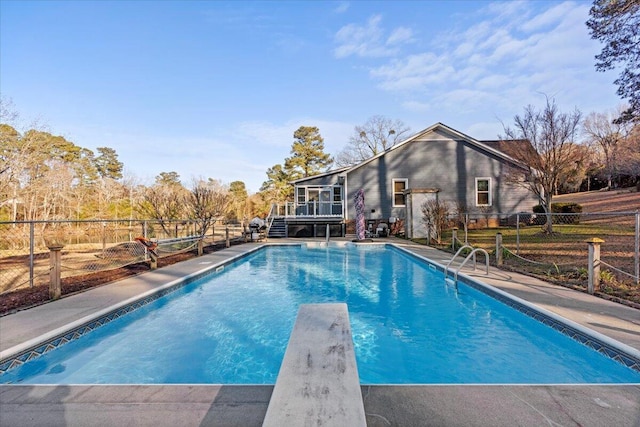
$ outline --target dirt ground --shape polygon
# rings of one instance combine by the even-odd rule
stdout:
[[[149,265],[144,261],[119,268],[65,278],[61,279],[62,297],[64,297],[131,276],[150,271]],[[22,289],[0,295],[0,316],[49,302],[49,285],[40,285]],[[180,262],[197,256],[196,250],[159,258],[158,263],[159,268]],[[211,253],[224,248],[223,244],[205,246],[204,253]],[[231,244],[238,244],[238,241]]]

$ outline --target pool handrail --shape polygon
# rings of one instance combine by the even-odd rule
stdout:
[[[449,268],[453,262],[460,254],[464,249],[471,249],[473,252],[474,247],[470,245],[466,244],[461,247],[458,250],[454,255],[445,268],[445,278],[446,278]]]
[[[457,290],[457,278],[459,272],[469,260],[473,257],[474,261],[474,271],[476,268],[477,262],[476,257],[476,253],[479,252],[483,253],[485,256],[485,262],[486,266],[485,273],[487,276],[489,273],[489,256],[488,252],[484,249],[480,248],[474,248],[470,245],[463,245],[456,253],[449,262],[445,268],[445,281],[447,280],[449,268],[458,255],[466,248],[472,249],[470,253],[466,256],[462,263],[455,269],[454,274],[454,285]]]

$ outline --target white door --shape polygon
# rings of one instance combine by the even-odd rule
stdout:
[[[331,193],[330,189],[324,189],[320,191],[320,204],[319,215],[330,215],[331,213]]]

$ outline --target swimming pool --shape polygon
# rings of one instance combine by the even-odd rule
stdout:
[[[640,373],[628,368],[487,295],[474,287],[461,283],[457,291],[444,282],[441,271],[394,247],[379,245],[280,246],[265,248],[227,266],[222,270],[181,287],[170,294],[109,322],[82,337],[6,372],[0,378],[3,383],[56,384],[185,383],[274,384],[299,304],[313,302],[344,302],[348,304],[360,378],[362,384],[585,383],[640,383]]]

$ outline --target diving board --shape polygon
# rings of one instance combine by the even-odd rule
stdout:
[[[334,303],[330,304],[304,304],[300,307],[262,427],[300,426],[309,425],[338,426],[366,426],[366,421],[353,344],[347,308],[345,303]]]

